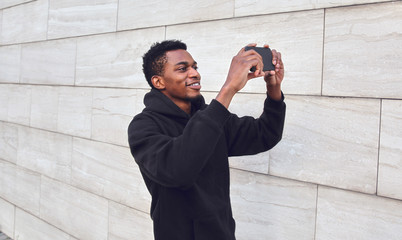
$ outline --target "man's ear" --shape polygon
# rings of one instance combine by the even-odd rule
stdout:
[[[165,85],[163,77],[156,75],[154,75],[151,79],[151,81],[153,85],[156,89],[161,90],[165,89]]]

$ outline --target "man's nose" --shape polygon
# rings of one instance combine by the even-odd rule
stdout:
[[[198,78],[199,80],[200,76],[200,75],[196,68],[192,67],[191,66],[189,73],[189,77],[194,78]]]

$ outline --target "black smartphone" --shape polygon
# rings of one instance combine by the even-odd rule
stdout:
[[[275,70],[275,66],[272,63],[272,53],[270,48],[258,47],[254,47],[246,46],[245,49],[245,51],[251,50],[252,49],[262,56],[264,67],[263,66],[263,71],[268,71]],[[253,72],[257,69],[254,67],[253,67],[249,70]]]

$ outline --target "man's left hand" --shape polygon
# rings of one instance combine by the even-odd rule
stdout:
[[[284,65],[282,61],[281,55],[282,54],[274,49],[272,51],[272,62],[275,67],[275,70],[265,72],[264,80],[265,80],[267,86],[267,90],[269,95],[271,99],[280,101],[282,97],[281,88],[281,84],[284,78]],[[268,47],[268,45],[264,45],[264,47]]]

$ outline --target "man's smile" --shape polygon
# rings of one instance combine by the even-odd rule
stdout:
[[[186,83],[186,87],[189,87],[195,89],[200,89],[201,87],[200,82],[196,82],[192,83]]]

